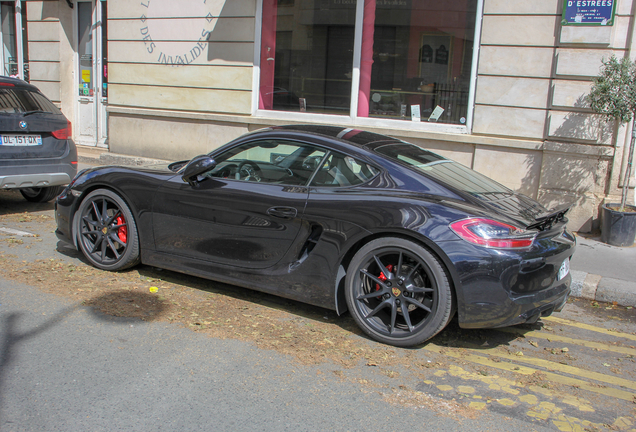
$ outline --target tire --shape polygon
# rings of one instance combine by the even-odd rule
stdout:
[[[24,188],[20,189],[20,192],[24,198],[28,201],[32,202],[41,203],[50,201],[55,198],[63,191],[64,187],[62,186],[51,186],[53,187],[33,188]]]
[[[387,237],[374,240],[365,245],[356,253],[351,262],[345,280],[345,295],[349,311],[360,328],[373,339],[386,344],[402,347],[407,347],[420,344],[436,335],[447,325],[452,316],[452,296],[448,278],[438,258],[425,248],[411,241],[400,238]]]
[[[137,229],[133,215],[125,201],[118,195],[110,190],[99,189],[90,193],[82,202],[78,210],[79,216],[76,231],[77,241],[80,249],[90,263],[96,267],[104,270],[113,271],[122,270],[138,264],[140,260],[140,253]]]

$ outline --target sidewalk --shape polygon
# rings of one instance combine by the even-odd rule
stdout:
[[[78,162],[97,166],[106,165],[116,165],[137,166],[160,163],[171,162],[163,160],[119,154],[111,153],[105,148],[77,145],[78,158]]]
[[[600,242],[600,237],[593,237],[577,235],[577,249],[571,261],[572,289],[572,296],[607,302],[616,302],[620,305],[636,307],[636,246],[625,248],[611,246]],[[78,146],[78,156],[79,162],[95,165],[141,165],[166,162],[162,160],[109,153],[107,149],[82,146]]]
[[[572,296],[607,302],[615,302],[623,306],[636,306],[636,246],[624,248],[612,246],[600,242],[600,237],[592,237],[577,235],[577,248],[571,262],[572,286]]]

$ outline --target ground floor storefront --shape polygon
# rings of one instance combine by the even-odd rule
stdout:
[[[6,8],[15,25],[24,21],[23,49],[22,62],[29,65],[29,79],[58,104],[73,123],[75,142],[120,154],[162,159],[183,159],[212,150],[247,131],[270,125],[312,123],[366,129],[401,138],[456,160],[550,206],[574,202],[570,216],[572,228],[588,231],[598,227],[599,207],[620,194],[625,146],[632,131],[604,121],[590,110],[585,97],[604,57],[634,56],[634,0],[571,1],[437,0],[164,0],[123,1],[70,0],[30,1],[2,2],[3,34]]]

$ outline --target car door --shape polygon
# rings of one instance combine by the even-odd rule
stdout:
[[[307,183],[326,151],[310,145],[284,140],[271,140],[243,143],[215,156],[216,166],[202,176],[194,186],[187,184],[178,175],[166,182],[158,191],[153,200],[153,227],[157,251],[214,263],[254,269],[270,267],[279,262],[291,246],[299,231],[308,194]]]

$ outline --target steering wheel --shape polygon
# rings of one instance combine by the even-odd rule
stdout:
[[[238,170],[235,176],[237,180],[253,181],[260,182],[261,180],[261,171],[259,167],[254,162],[248,161],[244,161],[238,166]]]
[[[215,174],[215,177],[224,178],[230,178],[228,177],[233,176],[238,172],[238,168],[236,164],[228,164],[220,170]]]
[[[308,156],[303,160],[302,164],[302,168],[306,170],[313,171],[318,167],[319,163],[322,159],[322,156]]]

